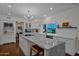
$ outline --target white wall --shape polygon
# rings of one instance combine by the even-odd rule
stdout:
[[[79,8],[75,8],[70,10],[57,14],[53,15],[52,18],[53,19],[48,19],[48,18],[44,21],[48,23],[56,22],[60,24],[61,27],[62,22],[68,21],[69,23],[70,21],[70,25],[74,26],[78,26],[78,23],[79,19],[78,21],[79,17]]]
[[[45,18],[47,19],[43,22],[46,23],[51,23],[55,22],[59,24],[61,26],[63,21],[64,23],[65,21],[69,22],[71,26],[76,27],[78,28],[78,37],[77,35],[78,39],[77,44],[77,49],[79,52],[79,7],[78,7],[76,8],[75,8],[65,11],[61,13],[56,14],[52,16],[52,20],[51,18]],[[71,34],[71,33],[70,32],[70,34]]]

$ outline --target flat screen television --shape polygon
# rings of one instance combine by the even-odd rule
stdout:
[[[47,33],[56,33],[57,24],[55,23],[49,23],[51,24],[47,24]]]

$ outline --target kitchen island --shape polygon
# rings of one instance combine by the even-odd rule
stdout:
[[[19,41],[19,45],[22,50],[26,56],[30,56],[30,50],[31,46],[35,44],[44,49],[44,55],[47,56],[64,56],[65,54],[65,43],[60,41],[58,41],[51,39],[45,37],[45,36],[38,34],[39,35],[26,36],[22,34],[21,33]]]

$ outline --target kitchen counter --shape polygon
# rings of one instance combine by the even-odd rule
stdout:
[[[50,39],[42,36],[44,36],[39,34],[38,35],[34,35],[34,36],[26,36],[22,34],[20,35],[20,43],[19,44],[25,55],[28,55],[29,56],[30,54],[29,53],[31,52],[29,50],[30,50],[30,47],[32,47],[30,46],[30,42],[34,43],[35,44],[41,47],[41,48],[44,48],[44,55],[47,55],[47,56],[56,56],[56,55],[58,56],[61,55],[61,56],[65,55],[65,43],[60,41],[56,41],[57,40]],[[24,43],[25,42],[25,43]],[[30,46],[30,47],[29,46]],[[28,54],[27,54],[28,53]],[[60,54],[61,53],[61,54]]]
[[[43,37],[31,36],[19,35],[24,38],[26,39],[24,40],[28,40],[38,45],[43,48],[48,49],[49,49],[63,43],[65,42],[58,41],[51,39]]]
[[[48,35],[59,38],[70,39],[74,39],[78,37],[71,36],[67,36],[59,34],[55,34],[47,33],[47,35]]]
[[[65,42],[65,51],[67,54],[69,54],[69,55],[75,55],[77,50],[77,45],[76,42],[77,42],[77,37],[75,32],[73,33],[73,30],[72,33],[68,33],[68,32],[63,34],[62,33],[58,33],[58,34],[51,34],[51,33],[47,33],[48,36],[50,37],[53,37],[53,40],[62,41],[62,42]],[[73,34],[72,33],[73,33]]]
[[[59,38],[71,39],[74,39],[78,37],[74,35],[73,36],[61,34],[57,34],[47,33],[48,34],[42,33],[37,33],[39,34],[35,33],[27,33],[25,34],[37,35],[41,35],[45,36],[48,35]]]

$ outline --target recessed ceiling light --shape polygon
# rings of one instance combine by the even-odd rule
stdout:
[[[9,8],[12,8],[12,5],[8,5]]]
[[[53,8],[50,8],[50,10],[53,10]]]

